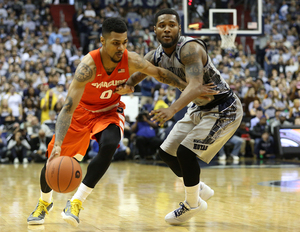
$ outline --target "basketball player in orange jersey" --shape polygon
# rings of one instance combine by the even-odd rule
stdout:
[[[114,92],[117,86],[127,81],[130,75],[138,71],[151,76],[162,82],[181,88],[185,87],[186,83],[168,70],[154,66],[136,53],[126,51],[127,40],[127,29],[126,25],[121,18],[109,18],[103,23],[101,40],[102,48],[92,51],[83,58],[76,71],[74,79],[71,83],[65,103],[58,117],[56,125],[55,133],[48,147],[47,154],[48,162],[61,155],[73,157],[80,161],[85,154],[91,139],[97,140],[99,144],[99,153],[90,163],[87,169],[87,173],[74,196],[68,201],[62,213],[63,219],[74,226],[78,226],[79,222],[79,214],[82,204],[109,167],[114,153],[123,134],[125,117],[124,114],[125,105],[120,100],[120,95]],[[47,167],[46,164],[42,169],[40,178],[41,190],[41,196],[36,208],[27,219],[28,224],[43,224],[45,215],[53,208],[52,190],[47,184],[45,178],[45,171]],[[214,92],[211,87],[207,87],[207,93]]]

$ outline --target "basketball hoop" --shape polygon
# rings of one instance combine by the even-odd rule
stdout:
[[[219,25],[215,27],[219,30],[220,37],[221,35],[221,48],[226,49],[236,48],[234,44],[237,33],[237,29],[240,28],[236,25]]]

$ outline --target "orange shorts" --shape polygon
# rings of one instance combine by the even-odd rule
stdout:
[[[93,113],[85,109],[78,105],[74,112],[70,126],[64,139],[61,148],[61,156],[67,156],[74,157],[78,160],[82,160],[85,155],[90,143],[90,139],[96,140],[95,135],[100,132],[104,130],[109,124],[114,124],[120,127],[121,137],[123,137],[125,118],[124,114],[125,104],[122,102],[120,102],[119,106],[105,112]],[[54,144],[55,138],[55,134],[48,146],[48,151],[47,149],[46,155],[51,154]]]

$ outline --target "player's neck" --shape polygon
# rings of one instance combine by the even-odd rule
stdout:
[[[109,56],[103,48],[101,48],[100,51],[102,64],[108,75],[110,75],[116,67],[119,64],[117,63],[116,63],[112,61],[111,62],[111,57]]]
[[[177,44],[175,44],[175,45],[169,48],[167,48],[163,47],[164,53],[168,56],[170,57],[175,50]]]

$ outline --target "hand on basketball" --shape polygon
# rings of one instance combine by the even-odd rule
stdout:
[[[171,108],[159,108],[161,109],[153,110],[149,113],[152,116],[151,121],[158,123],[159,123],[159,127],[160,126],[164,125],[164,123],[173,117],[175,113]]]
[[[61,147],[57,145],[54,145],[54,146],[51,153],[49,159],[48,157],[47,165],[55,158],[60,156],[61,151]]]
[[[133,93],[134,91],[134,87],[126,84],[122,84],[122,85],[117,86],[114,92],[115,93],[120,94],[118,95],[123,95]]]
[[[213,82],[210,83],[206,84],[201,86],[201,93],[199,97],[197,98],[200,99],[206,100],[210,100],[213,98],[207,95],[215,95],[219,93],[219,91],[213,89],[217,87]]]

